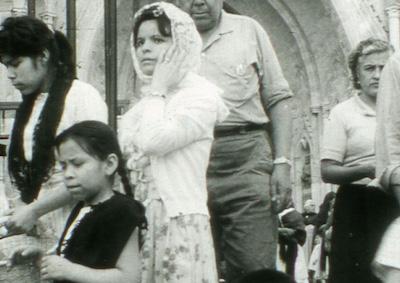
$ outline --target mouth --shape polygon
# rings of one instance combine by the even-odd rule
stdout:
[[[208,16],[209,15],[208,12],[192,12],[191,15],[192,17],[197,18],[203,18]]]
[[[67,188],[69,192],[73,193],[77,191],[78,189],[79,191],[80,186],[78,185],[67,185]]]
[[[13,86],[17,89],[23,89],[23,85],[21,84],[13,84]]]
[[[143,59],[141,61],[142,64],[147,64],[154,63],[157,61],[155,59],[147,58]]]

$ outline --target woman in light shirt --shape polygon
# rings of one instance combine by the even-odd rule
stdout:
[[[371,263],[383,232],[395,215],[396,205],[384,192],[367,186],[375,177],[375,138],[376,116],[376,100],[381,72],[389,56],[390,48],[387,42],[376,39],[368,39],[361,42],[349,57],[349,66],[352,73],[354,87],[360,91],[357,95],[339,104],[332,109],[325,131],[321,159],[321,175],[325,182],[340,185],[337,194],[334,208],[332,242],[332,248],[330,258],[330,270],[329,279],[331,283],[362,282],[380,282],[372,273]]]

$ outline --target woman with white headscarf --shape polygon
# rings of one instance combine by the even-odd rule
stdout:
[[[224,119],[228,112],[220,96],[221,90],[195,73],[200,61],[201,39],[190,16],[170,4],[161,2],[145,6],[135,15],[132,38],[132,54],[135,70],[142,84],[140,101],[121,118],[120,139],[123,150],[128,158],[128,167],[131,173],[131,180],[136,186],[135,197],[145,204],[148,223],[148,230],[143,234],[144,242],[142,249],[142,282],[218,282],[207,204],[206,172],[213,136],[213,130],[215,123]]]

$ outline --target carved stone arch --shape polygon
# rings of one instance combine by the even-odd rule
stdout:
[[[306,131],[302,136],[297,142],[294,148],[293,157],[292,179],[293,187],[293,195],[292,195],[296,208],[300,211],[302,211],[304,202],[305,200],[313,198],[312,189],[312,178],[313,170],[311,165],[312,163],[312,149],[310,139]]]

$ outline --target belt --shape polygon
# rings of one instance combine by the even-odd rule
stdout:
[[[257,131],[264,130],[268,129],[266,124],[245,124],[247,125],[233,126],[222,126],[215,128],[214,133],[214,137],[216,138],[229,136],[236,135],[245,134],[252,131]]]

